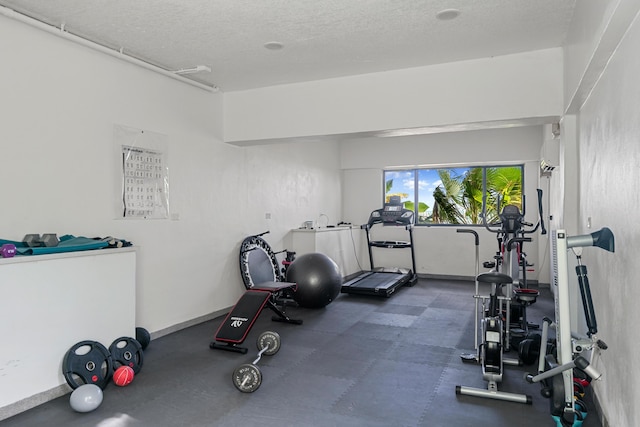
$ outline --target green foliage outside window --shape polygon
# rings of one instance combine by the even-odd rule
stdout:
[[[482,216],[483,194],[486,194],[486,202],[487,222],[497,221],[497,205],[499,200],[501,206],[512,203],[522,209],[523,179],[523,166],[497,166],[491,167],[390,170],[384,172],[385,188],[385,202],[393,195],[400,196],[405,208],[415,211],[418,224],[482,224]]]

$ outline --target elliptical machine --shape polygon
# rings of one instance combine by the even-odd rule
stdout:
[[[503,369],[505,364],[518,366],[522,364],[520,360],[504,358],[503,354],[506,350],[504,328],[501,310],[502,302],[506,299],[500,295],[502,287],[511,285],[511,277],[503,273],[493,271],[480,274],[476,278],[476,290],[479,282],[491,283],[491,292],[489,296],[475,295],[476,301],[476,313],[478,313],[478,304],[482,305],[482,311],[484,317],[480,320],[480,330],[477,329],[477,319],[476,323],[476,344],[478,340],[478,332],[481,332],[481,343],[477,346],[475,355],[467,354],[461,355],[462,361],[479,363],[482,368],[483,379],[487,382],[487,388],[483,389],[456,385],[456,395],[466,395],[528,404],[532,404],[532,397],[528,395],[498,391],[498,383],[502,382],[503,376]],[[489,300],[488,309],[484,308],[486,300]]]
[[[524,378],[531,383],[542,383],[542,396],[550,398],[550,412],[558,427],[579,427],[588,413],[585,404],[576,395],[576,391],[592,380],[599,380],[602,374],[595,368],[594,363],[601,351],[608,349],[606,343],[597,337],[597,325],[586,268],[581,261],[582,248],[592,246],[598,247],[610,252],[615,252],[614,234],[606,227],[588,235],[568,236],[564,230],[555,230],[551,236],[553,267],[553,283],[556,287],[555,292],[555,322],[547,318],[543,320],[542,343],[547,343],[549,328],[555,328],[556,334],[555,346],[552,341],[542,347],[539,358],[537,375],[527,374]],[[572,337],[571,324],[567,253],[571,248],[577,259],[576,271],[587,328],[587,337]],[[585,351],[591,351],[589,361],[580,354]]]
[[[500,201],[498,201],[499,221],[488,224],[486,218],[486,196],[483,200],[483,224],[488,231],[495,233],[498,241],[499,250],[493,263],[485,263],[485,267],[493,268],[493,271],[505,274],[511,278],[510,282],[500,282],[504,285],[499,290],[503,293],[498,298],[504,306],[505,319],[504,326],[506,352],[512,347],[517,348],[522,340],[528,337],[530,328],[537,329],[538,325],[528,323],[526,313],[527,307],[535,303],[539,294],[538,290],[528,288],[527,279],[527,268],[533,266],[527,261],[523,246],[525,242],[531,242],[532,238],[527,236],[536,233],[539,228],[542,236],[547,233],[543,220],[542,197],[542,190],[538,188],[537,193],[539,219],[535,225],[525,221],[525,208],[522,212],[516,205],[507,205],[500,211]],[[495,283],[495,279],[489,279],[488,275],[484,277],[488,283]]]
[[[523,235],[534,233],[541,226],[542,234],[546,234],[542,217],[542,191],[538,189],[539,221],[535,226],[524,221],[524,216],[515,205],[507,205],[500,216],[500,222],[488,225],[486,221],[486,195],[483,199],[483,223],[489,231],[499,233],[499,238],[502,238],[501,247],[503,249],[501,259],[496,258],[495,270],[476,275],[475,294],[475,335],[476,355],[461,354],[462,362],[474,362],[482,365],[483,378],[487,383],[487,388],[483,389],[456,385],[456,394],[487,398],[528,404],[532,404],[532,396],[498,391],[498,384],[502,381],[504,364],[522,366],[521,360],[504,358],[504,352],[510,349],[510,327],[511,305],[514,284],[520,289],[519,270],[521,265],[526,269],[526,261],[521,262],[520,252],[517,246],[532,239]],[[490,283],[491,290],[488,296],[479,295],[479,283]],[[536,294],[531,293],[523,294],[528,299],[527,306],[535,301]],[[476,245],[476,266],[478,266],[478,234],[474,232]],[[526,231],[523,226],[532,226],[532,230]],[[480,329],[478,329],[478,316],[483,316],[480,320]],[[499,230],[490,227],[500,225]],[[477,344],[479,332],[481,343]],[[526,325],[526,314],[523,318]]]

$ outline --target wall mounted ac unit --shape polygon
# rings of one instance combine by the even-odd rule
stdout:
[[[559,153],[560,149],[559,144],[560,143],[559,139],[551,139],[544,141],[541,152],[541,158],[540,167],[542,173],[549,173],[555,169],[559,164]]]

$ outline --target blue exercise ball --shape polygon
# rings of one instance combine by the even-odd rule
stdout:
[[[70,405],[74,411],[83,413],[90,412],[98,408],[103,400],[103,393],[101,388],[94,384],[83,384],[78,387],[71,393],[70,400]]]
[[[343,279],[338,266],[333,260],[326,255],[321,253],[310,253],[299,256],[295,259],[289,267],[287,271],[286,280],[297,284],[297,289],[293,296],[294,300],[302,307],[313,308],[319,308],[324,307],[333,301],[340,293]]]

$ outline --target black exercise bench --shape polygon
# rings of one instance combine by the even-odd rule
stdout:
[[[296,291],[298,284],[286,282],[265,282],[250,288],[246,291],[227,315],[215,334],[215,341],[210,343],[210,348],[237,352],[245,354],[249,349],[240,346],[243,342],[264,308],[268,307],[276,314],[271,320],[295,324],[303,324],[302,320],[289,318],[276,304],[278,296],[284,294],[289,294]]]

